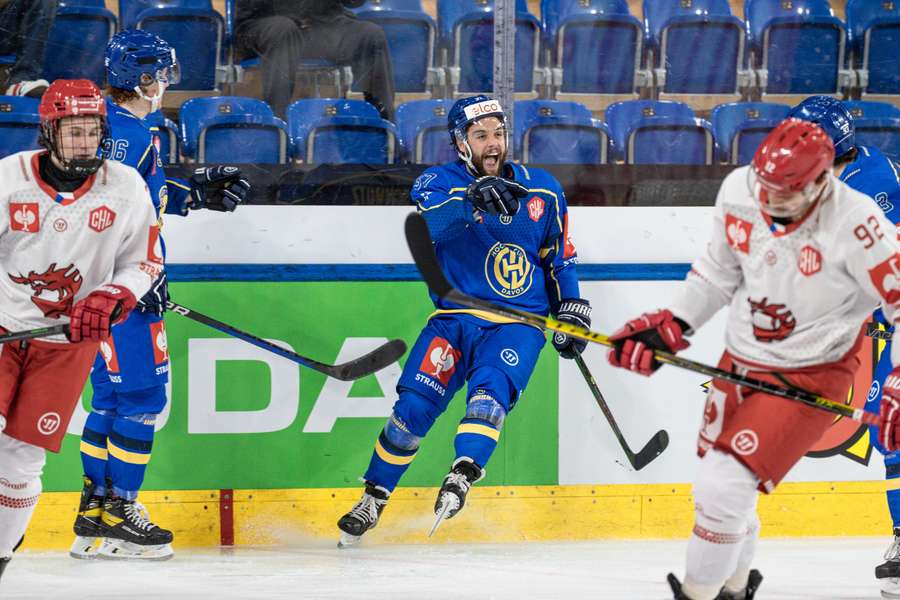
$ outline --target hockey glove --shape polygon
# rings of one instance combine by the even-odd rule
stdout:
[[[109,284],[101,287],[92,292],[73,306],[70,317],[69,341],[76,343],[84,340],[93,341],[103,341],[109,337],[111,325],[125,320],[136,304],[136,299],[131,291],[122,286]]]
[[[895,367],[885,380],[884,384],[880,410],[880,418],[878,432],[878,440],[886,451],[892,452],[900,448],[900,367]]]
[[[237,167],[220,165],[213,167],[197,168],[190,179],[191,199],[187,208],[194,210],[203,208],[223,212],[233,212],[239,204],[243,204],[249,196],[252,185],[241,176],[241,171]]]
[[[611,336],[609,340],[615,344],[608,354],[609,362],[613,365],[645,375],[650,375],[662,365],[655,358],[653,352],[659,350],[675,353],[689,347],[689,343],[683,337],[683,331],[690,329],[686,322],[676,317],[668,310],[663,310],[653,313],[647,313],[626,323],[624,327]]]
[[[158,316],[162,316],[166,308],[166,304],[170,297],[168,292],[166,271],[162,271],[159,277],[153,283],[149,291],[137,301],[136,309],[143,313],[150,313]]]
[[[589,329],[591,325],[591,307],[588,301],[583,299],[568,299],[562,301],[557,312],[556,320],[576,325]],[[583,352],[588,342],[556,331],[552,340],[553,345],[563,359],[572,359]]]
[[[528,190],[523,186],[513,181],[493,176],[485,176],[477,179],[469,185],[466,191],[466,196],[475,208],[492,215],[514,215],[518,212],[520,203],[518,198],[523,198],[528,195]]]

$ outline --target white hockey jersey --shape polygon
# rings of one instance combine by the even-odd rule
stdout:
[[[726,332],[726,347],[738,361],[775,370],[826,364],[842,359],[856,344],[863,324],[880,303],[890,323],[900,318],[900,246],[895,228],[872,199],[831,176],[832,195],[818,202],[802,219],[785,227],[774,223],[759,207],[748,186],[748,167],[739,168],[727,176],[720,189],[715,206],[712,236],[705,253],[697,259],[670,309],[696,330],[723,306],[730,303]],[[892,364],[897,365],[899,343],[892,346]]]
[[[74,193],[58,193],[39,178],[38,156],[42,151],[27,151],[0,160],[0,265],[0,325],[11,332],[68,323],[68,312],[74,303],[102,285],[113,284],[124,286],[140,299],[163,268],[153,205],[145,183],[135,169],[109,160]],[[42,339],[65,343],[64,335]]]

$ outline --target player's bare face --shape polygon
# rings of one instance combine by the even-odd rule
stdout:
[[[102,127],[99,117],[92,116],[77,116],[67,117],[59,121],[58,140],[60,153],[64,160],[88,160],[96,157],[102,136]]]
[[[505,126],[501,120],[495,117],[485,117],[472,124],[467,133],[467,139],[473,155],[472,161],[477,170],[482,174],[488,176],[499,176],[501,167],[505,161],[507,152],[506,141],[506,131]]]

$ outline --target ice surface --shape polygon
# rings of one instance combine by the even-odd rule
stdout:
[[[299,541],[286,546],[206,550],[177,549],[174,559],[164,562],[76,561],[63,552],[26,552],[16,555],[0,584],[0,598],[46,600],[53,598],[155,600],[200,599],[421,599],[646,599],[661,600],[672,597],[664,578],[670,570],[682,577],[685,541],[601,541],[595,542],[457,545],[434,543],[423,545],[368,545],[342,550],[322,541]],[[885,538],[844,538],[769,540],[761,541],[756,564],[766,578],[757,597],[763,600],[792,599],[844,599],[881,598],[873,570],[891,539]]]

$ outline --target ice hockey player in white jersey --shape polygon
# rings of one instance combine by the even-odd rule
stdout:
[[[863,339],[863,324],[879,304],[891,324],[900,316],[900,249],[894,227],[872,199],[838,180],[832,172],[835,149],[829,136],[814,123],[789,118],[777,126],[758,148],[751,165],[736,169],[726,177],[717,196],[711,240],[667,309],[635,318],[610,338],[615,344],[609,355],[611,364],[649,376],[660,366],[652,350],[680,351],[688,347],[685,337],[702,325],[727,304],[726,348],[718,367],[778,385],[802,388],[832,399],[846,398],[859,364],[857,353]],[[670,573],[669,579],[675,598],[693,600],[752,599],[763,577],[752,566],[760,526],[756,511],[758,491],[769,494],[834,421],[831,413],[714,379],[710,388],[698,441],[701,464],[694,486],[695,523],[687,551],[687,570],[683,583]],[[881,435],[889,449],[900,443],[900,372],[894,344],[894,371],[883,388]]]
[[[40,478],[47,450],[57,453],[101,342],[109,337],[111,325],[124,319],[161,271],[161,257],[153,205],[142,177],[132,168],[96,157],[106,133],[106,106],[98,86],[87,80],[56,80],[43,95],[39,108],[41,123],[40,140],[44,150],[21,152],[0,160],[0,324],[0,334],[69,323],[69,334],[0,344],[0,576],[9,563],[14,549],[20,544],[42,489]]]

